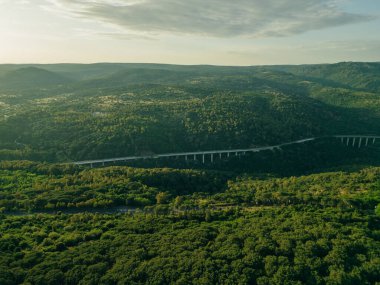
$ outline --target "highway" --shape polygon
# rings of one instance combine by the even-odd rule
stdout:
[[[159,154],[139,156],[131,156],[110,158],[89,160],[79,161],[72,162],[72,164],[79,165],[88,165],[101,164],[103,165],[110,162],[131,161],[149,159],[154,159],[176,157],[185,157],[186,161],[190,158],[196,160],[200,156],[203,163],[205,163],[205,156],[209,155],[212,163],[214,160],[214,156],[218,154],[221,159],[223,155],[230,157],[231,153],[232,155],[245,154],[248,152],[258,152],[262,151],[269,150],[279,149],[284,146],[296,144],[301,144],[306,142],[313,141],[319,138],[336,138],[341,139],[341,142],[347,145],[357,146],[360,147],[365,145],[366,147],[370,143],[374,144],[377,139],[380,139],[380,136],[362,135],[332,135],[334,136],[314,137],[297,140],[289,142],[276,145],[251,148],[228,149],[220,150],[197,151],[187,152],[178,152]]]

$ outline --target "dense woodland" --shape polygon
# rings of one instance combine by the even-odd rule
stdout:
[[[380,279],[380,168],[370,168],[352,172],[336,172],[285,178],[256,178],[249,176],[230,177],[192,170],[182,171],[167,169],[134,169],[123,167],[83,170],[22,162],[2,165],[1,198],[3,210],[61,209],[57,214],[44,214],[14,215],[4,212],[0,220],[0,247],[2,254],[0,261],[0,284],[7,284],[176,284],[376,284]],[[122,214],[83,213],[69,214],[63,210],[68,207],[107,207],[113,203],[139,201],[145,198],[150,206]]]
[[[360,76],[369,83],[361,88],[346,85],[339,76],[335,81],[311,77],[315,73],[302,72],[301,66],[293,73],[284,71],[279,67],[193,67],[157,65],[86,65],[82,66],[52,65],[34,67],[12,66],[0,66],[0,155],[2,159],[24,159],[57,162],[131,155],[199,150],[222,149],[270,145],[308,137],[336,134],[376,134],[380,128],[380,109],[376,84],[379,64],[366,68],[366,64],[358,64],[362,69],[361,73],[349,64],[343,64],[337,72],[342,77],[347,79],[341,69],[355,74],[355,78]],[[330,66],[332,72],[339,67]],[[328,67],[320,66],[321,71]]]
[[[138,64],[53,65],[0,65],[0,285],[41,284],[250,284],[257,285],[303,284],[334,285],[380,285],[380,140],[366,147],[348,146],[330,134],[380,134],[379,63],[342,63],[334,65],[243,67],[183,66]],[[67,163],[75,160],[184,151],[263,146],[316,136],[322,138],[302,144],[285,146],[278,150],[217,159],[213,163],[178,159],[147,160],[88,168]]]

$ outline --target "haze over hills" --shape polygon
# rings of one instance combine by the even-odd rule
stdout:
[[[330,65],[298,66],[221,67],[215,66],[190,66],[151,64],[104,64],[87,65],[69,64],[26,66],[0,66],[0,70],[4,72],[0,79],[2,114],[0,125],[3,135],[0,140],[3,157],[25,158],[32,157],[54,161],[65,161],[150,153],[199,150],[224,149],[275,144],[308,137],[336,134],[374,134],[380,129],[379,104],[377,91],[379,63],[343,63]],[[355,79],[353,84],[350,80],[350,76]]]
[[[297,76],[300,78],[313,80],[317,82],[323,80],[323,84],[367,90],[378,91],[379,85],[380,63],[367,63],[345,62],[334,64],[302,65],[286,66],[258,66],[236,67],[203,65],[203,66],[190,65],[186,66],[161,64],[134,64],[112,63],[82,64],[59,64],[37,65],[0,65],[0,78],[2,81],[0,88],[19,88],[18,84],[22,86],[24,82],[30,80],[21,76],[29,76],[44,77],[40,70],[45,70],[51,72],[50,76],[54,74],[62,79],[51,79],[52,84],[69,83],[69,79],[76,81],[107,80],[110,84],[114,83],[118,84],[145,83],[160,81],[156,83],[173,83],[197,77],[219,75],[260,75],[264,71],[274,72],[280,71]],[[40,82],[36,81],[36,88]],[[8,78],[11,82],[6,84]],[[47,80],[48,82],[49,77],[46,73]],[[39,68],[35,71],[33,68]],[[177,72],[177,79],[175,76]]]
[[[47,70],[31,66],[32,67],[25,67],[18,69],[13,70],[6,73],[0,77],[0,88],[8,89],[13,90],[21,90],[35,88],[37,85],[39,89],[40,88],[52,87],[70,83],[72,80],[61,75]]]
[[[348,285],[380,285],[380,38],[380,1],[370,0],[109,0],[0,0],[0,285]]]
[[[308,77],[313,80],[320,80],[326,83],[341,85],[341,87],[347,87],[356,88],[360,90],[380,91],[380,63],[366,63],[348,62],[346,63],[340,63],[328,65],[311,65],[289,66],[278,67],[281,70],[295,74]]]
[[[379,63],[344,63],[325,65],[230,67],[226,66],[191,66],[152,64],[100,64],[0,65],[0,253],[0,284],[248,284],[266,285],[291,284],[336,285],[356,284],[375,285],[380,282],[380,140],[342,140],[330,136],[338,134],[380,135]],[[148,159],[155,154],[187,151],[224,150],[275,145],[311,137],[318,139],[253,153],[208,156],[204,162],[201,157]],[[103,164],[99,163],[96,168],[74,165],[73,161],[130,156],[145,156],[139,161]]]

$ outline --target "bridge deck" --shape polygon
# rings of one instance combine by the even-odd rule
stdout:
[[[147,159],[155,159],[169,157],[176,157],[206,155],[212,155],[237,153],[252,152],[258,152],[266,150],[273,150],[277,148],[281,148],[283,146],[302,143],[314,140],[320,138],[325,138],[329,137],[345,139],[355,138],[368,139],[380,139],[380,136],[362,135],[332,135],[334,136],[316,137],[308,138],[281,144],[270,146],[259,147],[253,148],[245,148],[222,150],[199,151],[187,152],[170,153],[150,155],[140,156],[131,156],[111,158],[91,160],[80,161],[72,162],[73,164],[78,165],[89,165],[102,163],[122,161],[140,160]]]

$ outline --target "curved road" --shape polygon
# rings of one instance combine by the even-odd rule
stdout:
[[[232,154],[238,155],[239,154],[244,154],[248,152],[258,152],[266,150],[270,150],[279,149],[283,146],[304,143],[309,141],[313,141],[320,138],[336,138],[341,139],[341,142],[347,145],[358,146],[359,148],[362,146],[368,146],[369,143],[374,144],[377,139],[380,139],[380,136],[364,135],[332,135],[334,136],[315,137],[303,139],[281,144],[277,145],[242,149],[215,150],[205,151],[188,152],[170,153],[150,155],[140,156],[132,156],[111,158],[79,161],[72,162],[72,164],[79,165],[86,165],[103,164],[110,162],[126,161],[130,161],[148,159],[155,159],[171,157],[185,157],[186,161],[190,156],[196,161],[197,156],[201,156],[203,164],[205,161],[205,155],[210,155],[211,161],[212,163],[214,159],[214,155],[219,155],[220,159],[224,153],[228,157]]]

